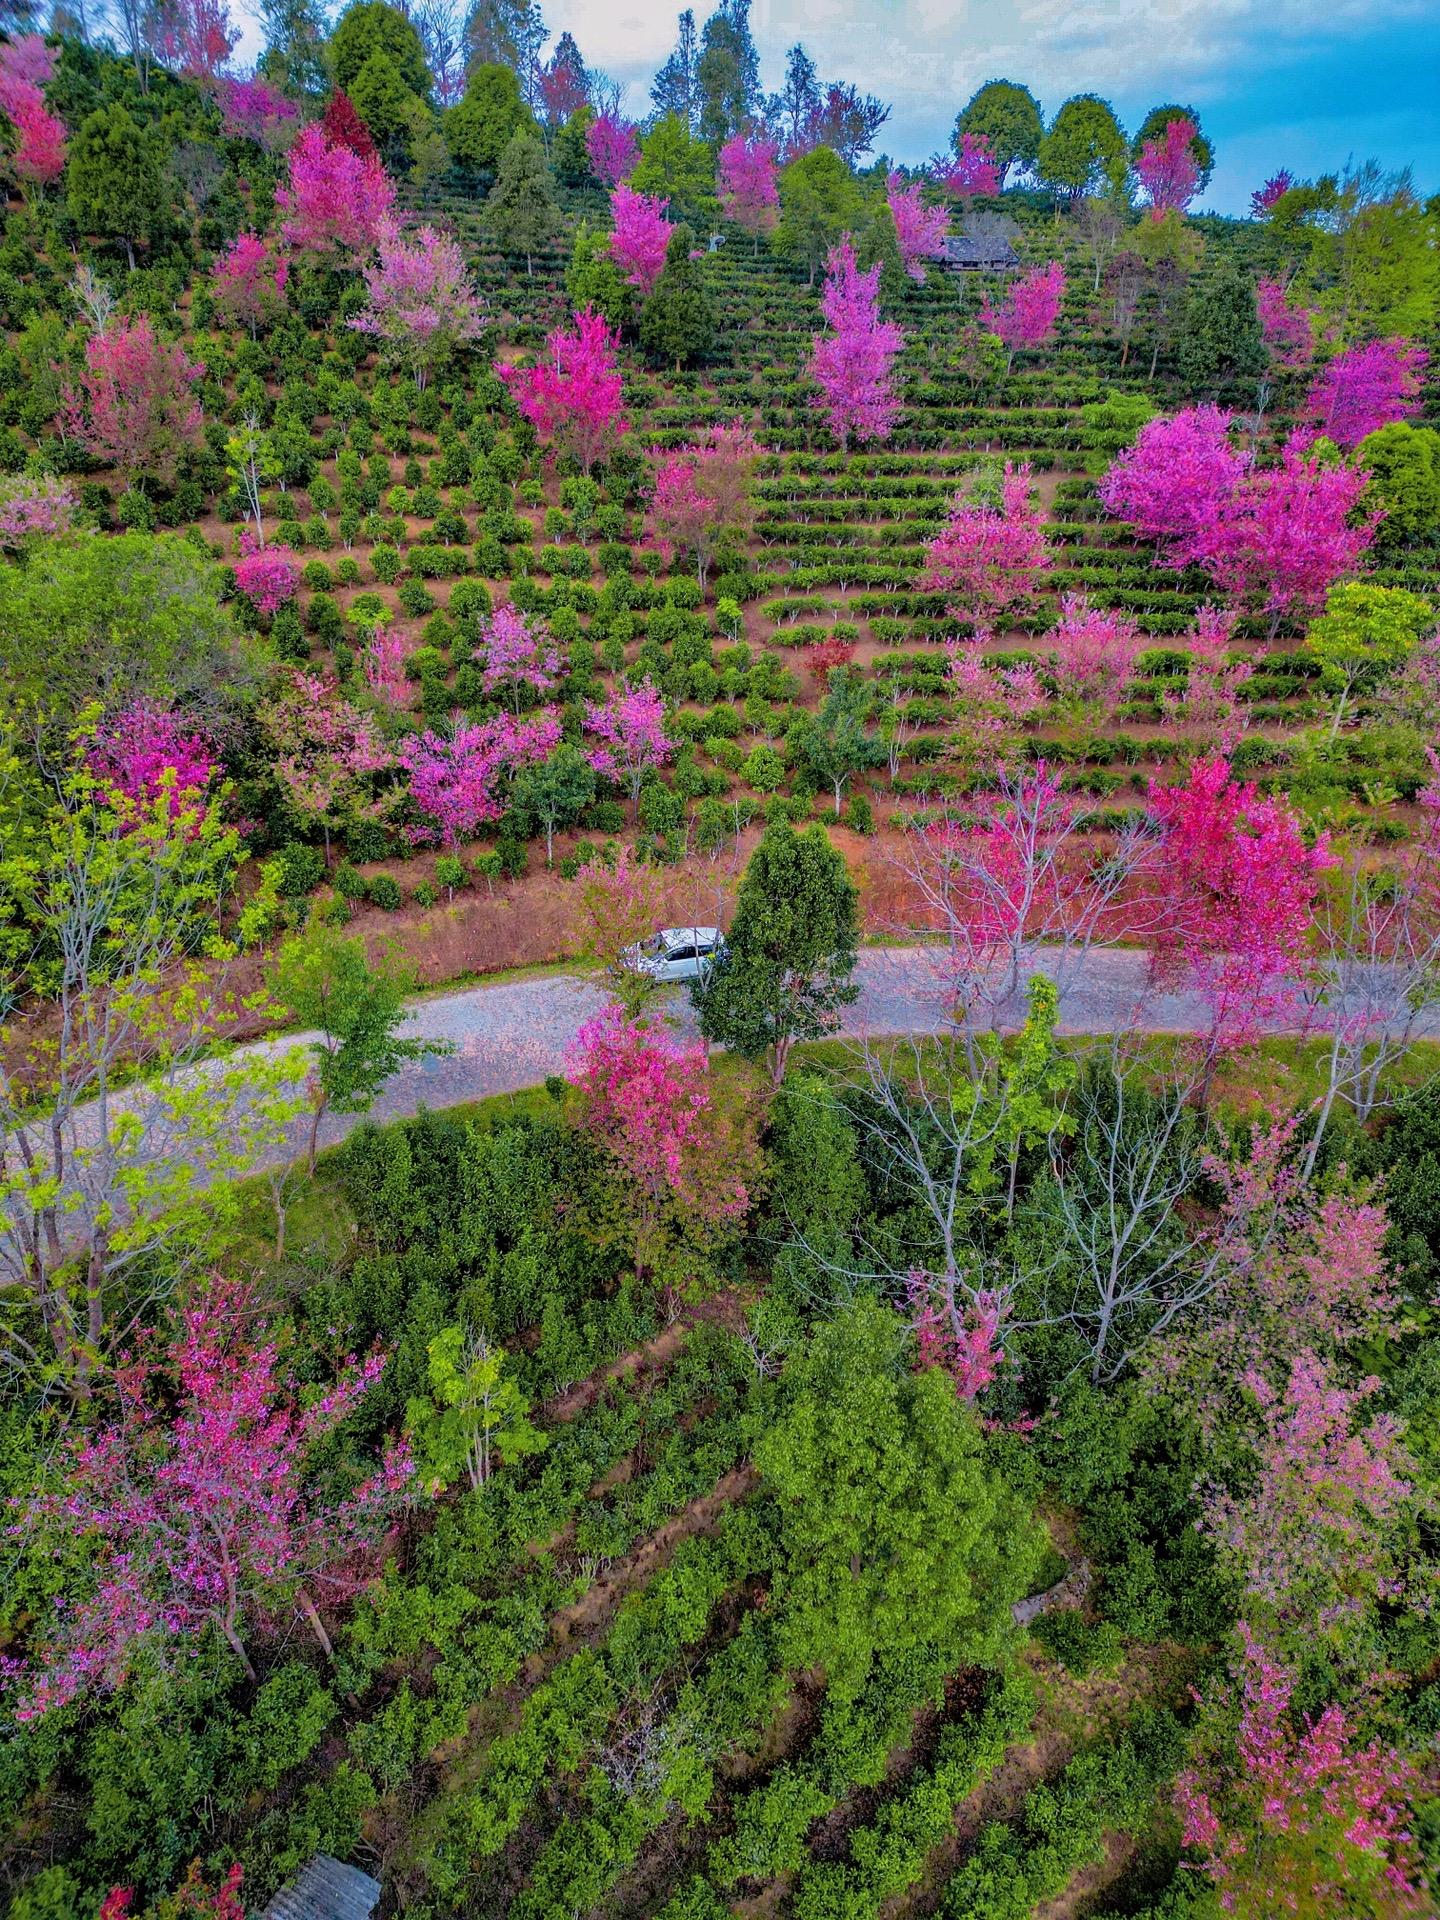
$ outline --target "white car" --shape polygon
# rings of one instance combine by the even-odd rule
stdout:
[[[699,977],[723,949],[724,943],[722,931],[714,927],[663,928],[646,940],[626,950],[623,956],[625,964],[634,971],[645,974],[658,983],[682,982]]]

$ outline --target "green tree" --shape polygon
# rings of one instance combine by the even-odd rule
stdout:
[[[446,111],[442,123],[444,136],[454,164],[470,172],[495,174],[513,137],[524,133],[539,142],[539,127],[522,96],[517,76],[506,66],[491,64],[476,68],[469,78],[464,99]]]
[[[594,184],[586,141],[588,133],[596,118],[594,110],[588,103],[576,110],[551,139],[551,156],[557,179],[564,186],[579,187]]]
[[[497,177],[486,202],[490,226],[503,253],[525,256],[528,276],[533,276],[533,255],[551,244],[563,229],[555,197],[552,176],[540,141],[524,133],[516,133],[503,153]]]
[[[690,257],[694,239],[688,226],[676,225],[668,241],[665,265],[651,294],[642,307],[639,326],[641,344],[649,358],[659,363],[672,364],[677,374],[682,366],[706,355],[713,341],[716,322],[700,265]]]
[[[715,195],[715,159],[713,150],[704,140],[693,138],[686,123],[677,115],[669,114],[656,121],[641,145],[640,158],[628,184],[637,192],[669,198],[672,213],[686,219],[711,219],[717,210]]]
[[[571,258],[566,275],[566,291],[573,307],[593,306],[617,330],[630,326],[635,319],[636,290],[626,279],[623,271],[608,251],[609,231],[592,229],[587,221],[581,221],[575,230]]]
[[[1153,108],[1146,116],[1131,142],[1130,155],[1132,162],[1138,159],[1145,145],[1153,140],[1161,140],[1167,125],[1172,121],[1185,118],[1197,129],[1190,143],[1190,152],[1198,167],[1197,193],[1203,193],[1213,174],[1215,155],[1213,144],[1203,132],[1199,115],[1193,107],[1170,103]]]
[[[701,48],[695,71],[700,134],[716,148],[748,123],[759,104],[758,57],[748,23],[749,0],[725,0],[707,21],[701,36]]]
[[[135,267],[135,245],[151,246],[167,227],[170,216],[171,200],[155,140],[138,126],[122,104],[116,101],[86,116],[71,144],[66,172],[67,207],[80,232],[115,240],[123,244],[131,270]]]
[[[1385,515],[1377,532],[1377,544],[1387,549],[1435,540],[1440,533],[1440,431],[1399,420],[1370,433],[1359,445],[1354,456],[1356,467],[1371,474],[1366,504],[1383,508]]]
[[[339,18],[330,41],[330,57],[336,83],[354,98],[354,84],[365,64],[378,53],[394,64],[404,86],[421,98],[429,100],[433,82],[427,66],[420,35],[405,13],[381,0],[353,0]]]
[[[325,61],[326,25],[316,0],[261,0],[260,15],[265,35],[265,48],[258,66],[261,75],[288,92],[315,98],[325,92],[328,80]]]
[[[1304,647],[1319,663],[1325,684],[1339,694],[1327,740],[1333,744],[1349,700],[1358,692],[1370,688],[1402,664],[1436,619],[1432,603],[1406,590],[1352,581],[1330,588],[1324,612],[1312,624],[1305,638]]]
[[[1187,297],[1179,318],[1176,349],[1179,374],[1191,394],[1216,396],[1231,382],[1250,382],[1260,377],[1270,363],[1260,324],[1253,283],[1235,268],[1227,266],[1213,273]]]
[[[843,232],[857,228],[866,208],[862,190],[844,161],[830,147],[819,146],[786,165],[779,176],[781,215],[774,242],[779,251],[806,268],[810,283]]]
[[[840,1007],[854,1002],[859,989],[852,982],[858,944],[858,894],[843,860],[817,822],[798,834],[786,821],[768,825],[746,868],[723,958],[691,988],[704,1036],[753,1060],[769,1053],[774,1084],[780,1085],[792,1044],[834,1031]]]
[[[845,787],[856,773],[881,764],[885,757],[883,743],[867,729],[873,706],[871,688],[854,672],[842,668],[831,673],[829,691],[815,714],[800,713],[786,734],[792,761],[815,779],[832,788],[836,818],[840,815]]]
[[[530,1403],[513,1380],[504,1378],[505,1348],[491,1345],[484,1335],[451,1324],[428,1344],[429,1397],[409,1400],[405,1422],[419,1455],[423,1477],[432,1495],[440,1494],[463,1474],[476,1491],[489,1482],[496,1459],[504,1466],[545,1449],[548,1436],[529,1421]]]
[[[865,218],[854,238],[857,263],[868,271],[878,260],[881,265],[880,293],[883,308],[889,309],[904,298],[910,285],[901,256],[894,218],[887,200],[879,195],[870,197]]]
[[[1001,78],[980,87],[956,119],[952,146],[958,154],[963,134],[984,135],[1002,172],[1002,185],[1012,170],[1019,172],[1036,166],[1044,130],[1039,104],[1027,87]]]
[[[1094,94],[1080,94],[1064,102],[1041,142],[1037,162],[1039,175],[1048,186],[1074,200],[1122,183],[1127,169],[1128,151],[1124,133],[1110,104]]]
[[[561,743],[545,761],[523,767],[515,777],[512,795],[512,806],[525,832],[543,831],[546,843],[546,865],[552,865],[554,834],[573,824],[596,795],[596,774],[584,754],[570,743]]]
[[[781,1510],[781,1562],[772,1601],[783,1662],[790,1668],[823,1668],[830,1701],[855,1700],[879,1660],[925,1653],[950,1665],[996,1666],[1015,1633],[1009,1609],[1026,1591],[1039,1560],[1038,1535],[1017,1497],[987,1466],[979,1423],[940,1368],[911,1369],[908,1330],[890,1309],[865,1298],[819,1328],[806,1352],[786,1372],[787,1403],[755,1442],[754,1461]]]
[[[1058,1134],[1072,1131],[1073,1123],[1059,1103],[1076,1081],[1076,1062],[1060,1050],[1056,1037],[1060,999],[1054,982],[1040,974],[1027,982],[1027,1017],[1019,1033],[1004,1044],[1000,1069],[1001,1105],[999,1140],[1008,1150],[1007,1214],[1013,1216],[1017,1173],[1021,1149],[1041,1146]]]
[[[430,117],[424,102],[406,83],[397,65],[388,54],[377,50],[366,59],[348,89],[352,103],[369,129],[383,160],[393,170],[402,171],[409,165],[415,133]]]
[[[1433,329],[1440,304],[1440,208],[1434,202],[1422,207],[1408,192],[1350,211],[1342,192],[1340,213],[1341,231],[1335,244],[1337,285],[1321,301],[1326,310],[1338,320],[1346,341],[1396,334],[1424,339]]]
[[[368,963],[363,940],[317,924],[282,944],[274,966],[273,987],[276,998],[303,1027],[315,1030],[312,1122],[308,1139],[307,1166],[313,1172],[321,1120],[325,1112],[367,1113],[384,1084],[405,1062],[450,1050],[445,1043],[400,1038],[397,1031],[407,1017],[406,996],[413,988],[413,972],[395,958],[373,967]]]
[[[129,533],[109,538],[45,543],[34,550],[24,567],[0,566],[0,712],[28,729],[46,715],[67,731],[80,712],[94,703],[109,713],[138,700],[162,707],[177,704],[213,724],[226,702],[251,682],[254,659],[238,646],[234,625],[220,601],[220,573],[208,556],[178,536]]]

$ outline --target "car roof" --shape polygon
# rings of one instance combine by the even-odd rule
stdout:
[[[702,940],[712,944],[720,939],[720,928],[705,926],[688,926],[684,927],[672,927],[661,930],[660,937],[663,942],[670,946],[695,943]]]

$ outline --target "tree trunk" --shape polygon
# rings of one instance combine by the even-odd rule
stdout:
[[[307,1162],[307,1172],[313,1175],[315,1167],[318,1147],[318,1133],[322,1117],[326,1108],[326,1098],[322,1091],[316,1103],[309,1136]]]
[[[227,1619],[221,1619],[220,1624],[222,1634],[240,1662],[249,1680],[253,1683],[257,1683],[258,1677],[245,1648],[233,1624]]]
[[[333,1645],[313,1602],[304,1588],[299,1588],[296,1597],[298,1607],[312,1630],[326,1657],[333,1665],[334,1653]]]
[[[134,273],[136,264],[133,246],[129,238],[126,238],[125,245],[129,270]]]

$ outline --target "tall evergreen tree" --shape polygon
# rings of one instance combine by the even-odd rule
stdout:
[[[640,315],[640,340],[645,351],[654,361],[672,364],[677,373],[685,363],[706,354],[714,337],[714,314],[698,263],[690,258],[694,240],[688,225],[676,225],[668,243],[664,268]]]
[[[772,101],[772,118],[780,125],[786,145],[799,147],[811,117],[818,112],[822,100],[816,65],[802,44],[797,42],[788,50],[784,81],[781,91]]]
[[[540,142],[531,135],[519,133],[512,138],[501,159],[498,175],[487,201],[490,224],[503,253],[526,256],[527,274],[533,276],[533,254],[557,238],[562,225],[555,198],[552,176]]]
[[[1223,268],[1193,290],[1183,306],[1177,332],[1176,351],[1179,373],[1193,397],[1215,399],[1230,382],[1251,382],[1267,369],[1269,358],[1258,316],[1254,285],[1234,268]]]
[[[678,117],[691,134],[695,131],[698,105],[697,90],[697,71],[699,54],[694,13],[689,7],[679,15],[679,35],[677,45],[658,72],[651,88],[651,97],[658,118]]]
[[[114,239],[124,246],[130,268],[135,268],[135,245],[151,245],[169,221],[170,199],[154,142],[118,101],[87,116],[71,145],[66,177],[67,204],[71,217],[82,233]]]
[[[705,24],[696,71],[696,88],[700,135],[716,146],[746,125],[760,103],[758,57],[749,25],[750,0],[725,0]]]
[[[265,48],[259,63],[260,71],[275,84],[297,95],[316,96],[324,92],[328,79],[325,61],[326,26],[316,0],[261,0],[260,13],[265,35]]]
[[[476,0],[466,18],[463,34],[463,48],[467,75],[481,67],[498,64],[509,68],[518,78],[523,99],[532,107],[536,104],[541,51],[549,35],[540,6],[529,0]]]

